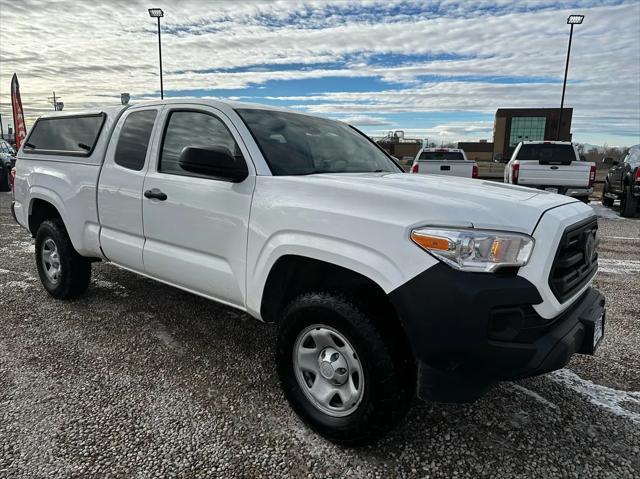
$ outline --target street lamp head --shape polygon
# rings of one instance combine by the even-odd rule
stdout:
[[[580,24],[583,22],[584,16],[585,15],[569,15],[568,19],[567,20],[567,24]]]
[[[150,17],[155,18],[164,16],[164,13],[162,9],[160,8],[150,8],[148,10]]]

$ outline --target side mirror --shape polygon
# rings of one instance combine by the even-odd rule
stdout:
[[[248,169],[243,157],[234,157],[231,152],[227,148],[219,146],[207,147],[190,146],[184,148],[181,153],[179,160],[179,166],[185,171],[218,179],[237,183],[241,182],[248,177]]]

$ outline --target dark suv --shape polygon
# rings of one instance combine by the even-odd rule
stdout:
[[[603,191],[602,200],[603,206],[611,207],[616,199],[620,199],[621,203],[620,212],[621,216],[626,217],[630,217],[634,216],[638,208],[640,201],[640,145],[636,145],[631,148],[623,161],[606,158],[603,161],[612,165],[607,175]]]
[[[10,178],[11,170],[15,164],[16,159],[15,156],[15,151],[11,145],[6,141],[0,138],[0,192],[5,191],[9,191],[10,187]]]

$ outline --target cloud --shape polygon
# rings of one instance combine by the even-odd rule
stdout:
[[[378,117],[374,117],[363,115],[358,116],[349,116],[340,118],[340,117],[334,118],[341,121],[357,126],[391,126],[393,123],[383,118]]]
[[[574,108],[574,131],[577,137],[584,133],[590,142],[624,136],[628,142],[640,142],[640,32],[638,28],[640,4],[632,1],[542,0],[536,2],[447,0],[428,2],[419,0],[307,1],[223,1],[189,0],[178,2],[158,1],[164,10],[163,33],[164,86],[168,95],[231,96],[283,105],[329,116],[358,118],[366,128],[395,124],[394,113],[429,114],[436,112],[480,112],[489,116],[499,107],[558,105],[568,33],[566,14],[577,11],[586,15],[584,24],[575,28],[566,104]],[[156,26],[142,0],[116,0],[102,3],[77,0],[0,0],[0,113],[5,121],[10,117],[9,84],[12,73],[18,72],[28,121],[50,107],[46,100],[55,89],[69,109],[118,104],[121,91],[131,92],[133,102],[156,95],[159,87]]]

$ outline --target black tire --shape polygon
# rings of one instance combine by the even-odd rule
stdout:
[[[575,198],[586,204],[589,204],[590,202],[589,196],[583,196],[579,197],[577,197]]]
[[[371,316],[351,298],[332,293],[316,292],[301,295],[292,301],[286,309],[279,327],[276,357],[278,372],[285,395],[294,411],[313,429],[322,436],[335,443],[348,446],[359,446],[373,443],[397,425],[405,417],[414,396],[415,374],[412,360],[391,342],[389,334],[382,334]],[[334,417],[318,409],[304,393],[296,376],[293,356],[298,335],[314,324],[325,325],[336,330],[353,346],[362,369],[364,378],[361,401],[348,416]]]
[[[0,192],[6,192],[10,191],[10,187],[9,183],[11,167],[10,166],[10,162],[7,166],[1,159],[0,162]]]
[[[638,208],[638,198],[632,194],[630,186],[626,185],[623,190],[621,201],[620,210],[620,215],[623,217],[634,217]]]
[[[602,197],[602,202],[603,206],[608,207],[612,207],[614,203],[614,199],[604,195],[610,192],[609,191],[609,184],[605,182],[605,184],[603,188]]]
[[[63,300],[76,298],[86,290],[90,282],[91,274],[91,262],[78,254],[74,249],[62,220],[58,219],[43,221],[37,232],[35,243],[35,252],[37,269],[42,283],[47,292],[55,298]],[[47,267],[42,254],[43,246],[48,240],[52,240],[55,245],[60,267],[60,273],[55,281],[50,278],[47,273]]]

